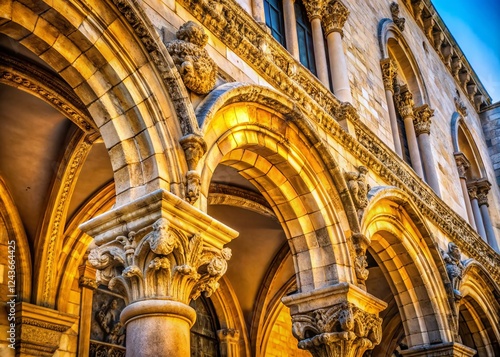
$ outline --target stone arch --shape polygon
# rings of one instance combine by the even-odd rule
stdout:
[[[473,347],[470,340],[468,342],[466,336],[461,336],[465,345],[477,349],[479,356],[500,356],[500,313],[500,288],[497,282],[489,276],[485,268],[480,264],[473,260],[469,260],[465,265],[460,290],[463,297],[459,303],[459,310],[460,316],[458,330],[464,334],[464,330],[469,332],[469,338],[473,340]],[[465,329],[461,329],[463,324],[467,325]]]
[[[288,238],[294,261],[299,291],[309,291],[341,281],[354,281],[352,269],[339,269],[339,265],[351,267],[349,253],[342,230],[358,231],[358,225],[354,207],[339,168],[324,145],[291,101],[266,88],[242,84],[228,84],[213,91],[197,109],[197,118],[208,147],[206,156],[199,162],[201,174],[200,206],[202,210],[206,210],[209,183],[217,165],[223,163],[236,169],[244,177],[255,185],[271,205]]]
[[[117,203],[121,205],[150,191],[159,188],[176,191],[180,187],[171,187],[171,182],[182,182],[183,172],[187,165],[183,156],[175,153],[177,142],[181,136],[197,131],[194,113],[189,105],[187,92],[169,55],[152,26],[131,1],[116,1],[117,8],[105,2],[81,5],[78,1],[48,4],[42,3],[36,8],[29,8],[20,2],[10,0],[4,4],[1,32],[25,47],[49,66],[70,86],[86,107],[103,138],[111,158],[117,190]],[[118,45],[131,50],[126,52],[118,50]]]
[[[418,64],[413,55],[412,51],[403,34],[392,20],[388,19],[384,19],[379,23],[378,34],[379,46],[382,59],[390,58],[398,64],[398,70],[397,77],[401,79],[407,85],[409,90],[412,94],[416,107],[430,102],[425,83],[421,75],[422,72],[419,68]]]
[[[31,297],[32,266],[31,255],[28,240],[20,217],[15,204],[2,178],[0,176],[0,218],[4,223],[6,230],[6,236],[8,241],[15,240],[15,254],[16,262],[15,266],[16,280],[16,292],[19,301],[29,302]]]
[[[424,344],[453,341],[452,327],[447,320],[447,316],[452,313],[450,308],[448,296],[443,282],[448,279],[440,254],[432,238],[430,230],[407,194],[393,187],[378,187],[371,190],[369,196],[370,201],[362,220],[362,231],[371,242],[367,250],[373,257],[380,268],[391,290],[398,308],[404,330],[407,343],[410,347]],[[383,341],[379,346],[387,346],[395,341]],[[395,327],[391,326],[391,330],[398,331]],[[383,335],[383,339],[388,337]]]

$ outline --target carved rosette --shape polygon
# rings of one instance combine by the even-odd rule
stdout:
[[[450,280],[453,292],[454,298],[457,302],[459,300],[463,297],[460,292],[460,287],[463,275],[464,266],[461,260],[461,251],[455,243],[451,242],[448,245],[448,252],[442,252],[443,259],[445,263],[448,276]]]
[[[380,61],[381,68],[382,72],[382,76],[385,90],[389,90],[390,91],[394,94],[394,90],[393,83],[395,77],[397,73],[397,65],[394,61],[389,58],[387,58]]]
[[[462,152],[455,152],[454,155],[459,175],[460,178],[465,179],[466,179],[466,173],[468,169],[470,166],[470,162]]]
[[[403,118],[407,118],[408,117],[413,116],[413,110],[414,104],[413,97],[411,93],[407,88],[406,86],[401,86],[401,88],[400,93],[395,96],[396,104],[398,110],[400,114]]]
[[[352,357],[357,356],[361,356],[366,350],[373,349],[376,345],[380,343],[382,334],[382,320],[376,316],[360,309],[353,304],[348,302],[343,302],[330,308],[319,309],[305,314],[300,314],[292,316],[292,331],[294,335],[299,341],[299,348],[307,350],[315,357],[340,356]]]
[[[119,236],[111,241],[91,250],[88,257],[89,263],[97,269],[97,283],[106,284],[111,290],[119,292],[125,295],[129,303],[142,299],[153,298],[170,298],[188,304],[191,299],[196,299],[203,292],[209,297],[219,286],[218,281],[227,269],[227,261],[232,256],[229,248],[217,249],[204,247],[202,235],[196,234],[189,236],[185,233],[172,227],[166,218],[160,218],[149,227],[144,228],[136,232],[130,232],[125,236]]]
[[[176,34],[177,39],[166,44],[167,49],[173,60],[187,88],[198,94],[206,94],[214,88],[216,83],[217,67],[215,63],[204,48],[208,41],[208,37],[204,32],[204,28],[190,20],[180,27]]]
[[[305,7],[308,18],[310,22],[317,18],[321,19],[324,13],[324,9],[325,5],[324,0],[304,0],[303,3]]]
[[[325,35],[326,37],[332,32],[339,32],[342,36],[344,25],[350,13],[346,6],[340,1],[331,1],[326,5],[323,17],[323,24]]]
[[[414,123],[416,135],[418,136],[422,134],[430,134],[431,118],[434,114],[434,110],[429,108],[428,104],[424,104],[424,105],[414,109],[414,113],[415,117]]]

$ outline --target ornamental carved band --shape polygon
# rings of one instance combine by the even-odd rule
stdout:
[[[323,25],[325,33],[325,36],[327,36],[332,32],[339,32],[342,36],[343,32],[342,30],[350,12],[348,10],[342,2],[338,1],[331,1],[326,5],[325,10],[323,16]]]
[[[366,312],[360,309],[353,304],[348,302],[343,302],[330,308],[325,309],[321,309],[305,314],[294,315],[292,318],[292,331],[294,335],[299,341],[299,348],[307,350],[315,357],[340,356],[352,357],[363,355],[364,351],[372,349],[380,343],[382,334],[382,319],[372,314]]]
[[[397,73],[397,64],[389,58],[387,58],[380,61],[384,86],[385,90],[392,91],[390,92],[394,93],[394,89],[393,82],[395,77]]]
[[[207,249],[203,244],[202,235],[196,234],[189,237],[184,233],[171,227],[167,218],[160,218],[150,227],[144,228],[136,232],[131,232],[126,236],[118,236],[112,241],[104,244],[90,251],[88,258],[89,263],[97,269],[97,283],[109,285],[110,290],[123,294],[127,299],[128,303],[147,298],[168,298],[188,304],[191,299],[196,299],[203,292],[209,297],[219,286],[218,280],[227,271],[227,261],[232,257],[230,248],[216,249]]]
[[[418,136],[421,134],[430,134],[431,118],[434,114],[434,110],[430,109],[428,105],[424,103],[424,105],[414,109],[415,120],[414,123],[416,135]]]
[[[217,68],[214,61],[209,57],[208,53],[204,48],[208,41],[208,37],[201,26],[191,21],[188,21],[180,27],[176,34],[177,39],[166,44],[167,49],[173,60],[187,88],[198,94],[206,94],[214,88],[216,83]]]

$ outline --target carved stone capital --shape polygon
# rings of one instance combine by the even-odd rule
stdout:
[[[413,116],[413,110],[414,104],[413,97],[411,93],[408,89],[406,85],[405,86],[401,86],[400,92],[395,97],[396,106],[400,114],[403,118],[406,118],[410,116]]]
[[[304,0],[303,3],[305,7],[308,18],[310,22],[317,18],[321,19],[324,13],[325,0]]]
[[[466,172],[470,166],[470,162],[462,152],[455,152],[454,155],[459,175],[459,177],[465,179],[466,177]]]
[[[346,283],[305,293],[301,293],[284,297],[282,302],[290,308],[292,319],[292,332],[299,342],[299,348],[308,350],[314,357],[339,356],[346,356],[351,357],[363,355],[364,351],[374,348],[381,341],[382,331],[382,320],[377,316],[387,305],[382,301]]]
[[[143,299],[170,299],[188,304],[191,299],[195,299],[202,293],[209,297],[218,287],[218,281],[227,269],[227,262],[231,256],[231,250],[222,246],[237,236],[236,232],[211,218],[171,193],[162,190],[158,190],[125,206],[120,207],[83,224],[80,228],[95,238],[95,248],[90,251],[88,258],[89,263],[97,269],[97,283],[108,285],[110,290],[118,292],[125,296],[128,304]]]
[[[382,72],[382,77],[384,85],[385,90],[388,90],[394,93],[393,81],[397,73],[397,64],[389,58],[387,58],[380,61],[381,68]]]
[[[416,135],[418,136],[422,134],[430,134],[431,118],[434,114],[434,110],[429,108],[430,107],[426,104],[419,107],[414,108],[414,114],[415,116],[414,123]]]
[[[167,49],[173,60],[187,88],[198,94],[206,94],[214,88],[216,83],[217,67],[204,48],[208,41],[208,37],[205,33],[203,27],[191,21],[188,21],[180,27],[176,34],[177,39],[166,44]]]
[[[488,194],[491,187],[491,183],[486,179],[481,179],[476,181],[477,187],[477,192],[478,202],[480,206],[483,205],[489,206],[488,199]]]
[[[323,17],[323,25],[326,37],[332,32],[338,32],[342,35],[344,30],[342,30],[350,12],[341,1],[333,0],[335,1],[331,1],[326,5],[325,10]]]
[[[17,328],[17,343],[16,341],[17,350],[24,356],[53,356],[56,351],[59,347],[61,336],[65,332],[77,321],[78,317],[76,316],[61,313],[55,310],[23,302],[16,304],[15,324]]]
[[[478,197],[478,189],[477,185],[475,181],[471,181],[467,182],[467,189],[471,200],[479,198]]]

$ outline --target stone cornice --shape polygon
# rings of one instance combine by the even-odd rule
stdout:
[[[268,81],[272,85],[294,100],[301,109],[308,113],[308,117],[313,120],[374,173],[378,175],[390,184],[399,188],[405,192],[413,199],[424,215],[442,229],[444,234],[448,235],[464,253],[484,265],[495,279],[500,279],[500,257],[487,245],[464,219],[450,209],[413,171],[413,170],[360,121],[354,108],[348,103],[341,104],[328,90],[286,51],[235,2],[230,0],[216,1],[222,6],[218,7],[198,0],[178,0],[193,16]],[[345,119],[348,115],[354,126],[357,139],[343,129],[337,121]],[[262,41],[267,41],[268,55],[264,55],[259,46]]]
[[[421,29],[450,72],[450,74],[454,77],[458,87],[460,87],[468,98],[474,108],[478,111],[491,104],[491,98],[482,84],[460,48],[432,4],[430,0],[424,0],[416,1],[404,0],[403,2],[417,24]]]

